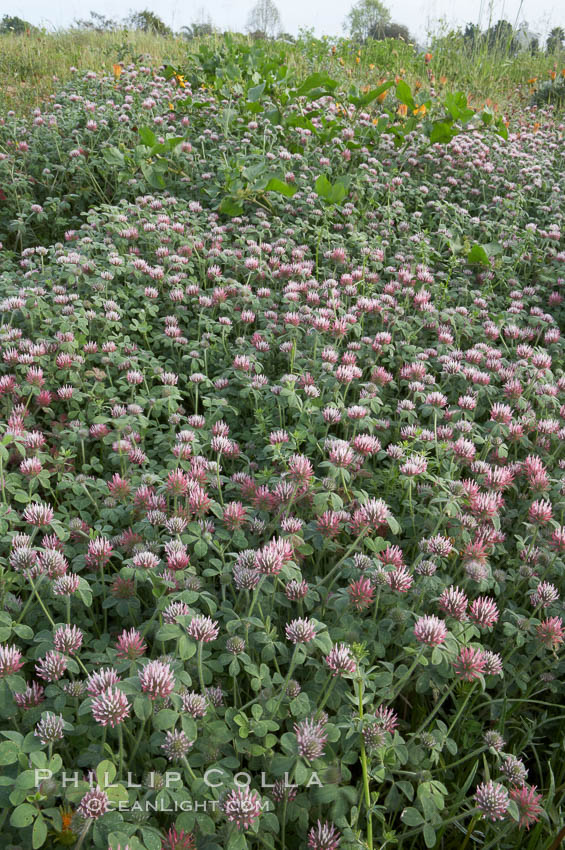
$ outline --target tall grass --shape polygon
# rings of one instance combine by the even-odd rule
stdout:
[[[455,81],[459,88],[478,99],[483,100],[487,97],[503,106],[508,106],[529,96],[534,81],[548,81],[551,70],[560,73],[565,61],[565,55],[549,54],[541,51],[533,55],[525,48],[512,55],[509,39],[502,39],[490,47],[484,39],[471,44],[466,42],[460,33],[448,33],[432,40],[431,45],[434,71],[438,78],[447,77],[450,83]]]
[[[139,31],[120,31],[105,33],[78,31],[61,31],[63,32],[22,35],[11,34],[0,36],[0,110],[12,109],[19,113],[24,113],[41,103],[62,83],[68,80],[72,74],[71,68],[75,67],[82,71],[110,72],[114,63],[121,61],[143,61],[156,66],[165,61],[180,61],[186,53],[187,43],[183,37],[163,37]]]
[[[525,49],[512,56],[508,44],[501,43],[490,49],[483,40],[471,46],[458,33],[444,33],[431,38],[432,62],[427,66],[422,52],[401,40],[370,41],[361,47],[346,39],[302,39],[289,52],[289,63],[305,73],[323,69],[362,85],[377,83],[380,78],[401,75],[410,83],[428,84],[428,76],[433,75],[434,84],[464,91],[479,103],[489,98],[503,109],[524,101],[531,93],[531,80],[546,81],[553,70],[559,75],[565,63],[565,55],[540,53],[533,55]],[[83,71],[111,72],[113,63],[138,61],[157,67],[164,62],[181,63],[189,48],[186,40],[178,36],[160,36],[139,31],[122,30],[106,33],[70,30],[53,33],[37,32],[26,35],[0,35],[0,110],[25,114],[49,97],[59,85],[71,77],[73,67]],[[223,36],[215,35],[206,40],[219,43]],[[197,49],[198,39],[190,43],[190,50]]]

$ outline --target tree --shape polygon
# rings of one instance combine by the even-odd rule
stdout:
[[[384,4],[379,0],[359,0],[351,9],[347,16],[344,26],[348,31],[352,39],[359,42],[364,42],[368,37],[377,38],[383,38],[384,27],[391,22],[391,14]]]
[[[95,32],[112,32],[118,30],[120,27],[119,23],[115,20],[105,17],[97,12],[91,11],[89,19],[78,19],[74,21],[73,28],[83,30],[87,30]]]
[[[214,33],[215,29],[210,15],[203,6],[198,11],[195,19],[189,27],[185,26],[181,27],[181,32],[185,38],[190,39],[199,38],[211,35]]]
[[[412,41],[408,28],[404,25],[392,22],[378,27],[375,32],[371,31],[369,37],[376,40],[389,39],[401,39],[408,43]]]
[[[19,35],[36,30],[34,26],[17,16],[4,15],[0,23],[0,34],[6,34],[11,33]]]
[[[167,36],[172,35],[171,29],[155,14],[149,10],[143,10],[143,11],[132,13],[128,19],[128,24],[134,29],[141,30],[148,33],[152,33],[158,35]]]
[[[502,52],[506,54],[513,54],[517,52],[519,45],[516,39],[514,29],[508,21],[501,19],[488,29],[485,35],[489,51]]]
[[[200,38],[214,34],[214,28],[212,24],[195,22],[188,26],[184,26],[180,28],[180,32],[186,39],[191,40],[196,38]]]
[[[465,28],[463,34],[463,38],[466,45],[472,49],[476,45],[480,42],[481,38],[481,30],[476,24],[472,23],[468,23]]]
[[[565,40],[565,31],[562,27],[558,26],[552,29],[547,37],[546,48],[548,53],[554,53],[559,51],[563,48],[563,44]]]
[[[254,34],[260,33],[265,36],[276,37],[282,29],[281,18],[278,9],[273,0],[258,0],[250,12],[248,16],[246,27],[247,32]]]

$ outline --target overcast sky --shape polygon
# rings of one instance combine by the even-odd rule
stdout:
[[[490,18],[495,21],[504,18],[514,24],[527,22],[531,30],[545,36],[552,26],[565,26],[565,3],[560,0],[453,0],[385,0],[394,21],[407,25],[412,34],[422,43],[431,28],[437,29],[441,20],[453,27],[471,22],[487,26]],[[0,16],[7,13],[19,16],[34,24],[54,28],[68,26],[74,19],[87,17],[90,9],[112,18],[123,18],[132,10],[151,9],[176,30],[196,20],[203,6],[203,0],[84,0],[80,3],[75,0],[15,0],[0,0]],[[277,0],[284,30],[296,35],[301,27],[314,28],[316,35],[343,35],[343,20],[354,0]],[[255,0],[205,0],[204,5],[214,24],[223,29],[243,30],[249,11]]]

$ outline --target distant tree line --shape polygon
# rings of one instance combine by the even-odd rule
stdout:
[[[522,49],[529,49],[531,53],[537,53],[541,48],[538,37],[534,34],[529,34],[526,27],[515,29],[508,21],[501,19],[483,32],[476,24],[468,23],[463,31],[463,40],[471,50],[484,48],[490,52],[502,52],[512,56]],[[564,49],[565,33],[563,27],[554,27],[550,32],[546,40],[545,48],[548,53],[558,53]]]
[[[353,40],[361,44],[368,40],[399,39],[409,42],[413,41],[407,26],[393,21],[390,11],[381,0],[357,0],[348,13],[344,25]],[[516,29],[506,20],[499,20],[484,31],[476,24],[469,23],[460,33],[466,46],[472,51],[479,49],[511,55],[525,48],[534,53],[541,49],[538,37],[528,32],[527,27]],[[108,32],[124,30],[136,30],[163,36],[173,36],[173,31],[160,17],[150,10],[146,9],[132,13],[120,21],[92,11],[87,19],[76,19],[71,28],[81,31]],[[253,38],[280,38],[293,41],[293,37],[283,31],[280,13],[274,0],[256,0],[248,15],[245,29]],[[205,8],[201,8],[193,22],[188,26],[181,27],[179,34],[188,39],[200,38],[219,32]],[[37,27],[17,16],[4,15],[0,22],[0,34],[30,34],[38,31]],[[546,39],[545,48],[548,53],[558,53],[565,49],[565,30],[558,26],[553,28]]]

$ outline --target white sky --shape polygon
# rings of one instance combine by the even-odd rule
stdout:
[[[421,42],[425,41],[426,33],[437,28],[441,19],[452,27],[471,22],[487,27],[489,20],[504,18],[513,24],[527,22],[531,30],[545,37],[551,26],[565,26],[565,3],[560,0],[402,0],[385,0],[394,21],[408,26],[411,33]],[[196,20],[203,7],[203,0],[85,0],[81,3],[76,0],[16,0],[0,0],[0,17],[6,14],[17,15],[36,25],[56,28],[68,26],[75,18],[87,18],[91,9],[108,17],[121,19],[133,10],[151,9],[176,30]],[[316,35],[343,35],[343,20],[354,0],[276,0],[281,16],[284,30],[296,35],[301,27],[314,28]],[[249,11],[255,0],[205,0],[204,5],[214,24],[223,29],[243,30]]]

